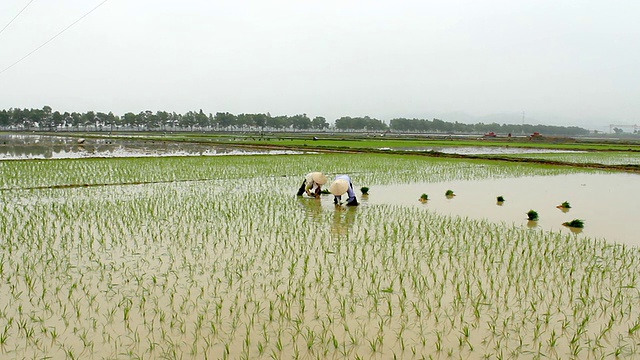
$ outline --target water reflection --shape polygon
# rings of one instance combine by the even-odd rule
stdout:
[[[349,231],[354,224],[357,207],[335,206],[335,209],[333,213],[331,231],[332,237],[336,239],[340,239],[348,236]]]
[[[583,230],[582,228],[578,228],[574,227],[566,226],[572,233],[577,234],[581,234]]]
[[[304,213],[306,218],[311,221],[317,221],[318,223],[327,224],[326,220],[330,220],[329,221],[331,239],[338,240],[346,238],[353,227],[355,222],[358,207],[346,206],[342,206],[333,204],[332,197],[311,198],[304,196],[300,197],[296,196],[300,209]],[[364,198],[360,206],[368,201]]]
[[[208,156],[231,155],[276,154],[300,154],[307,153],[303,151],[248,149],[229,146],[143,140],[115,139],[110,138],[84,139],[83,143],[78,143],[78,139],[60,136],[26,135],[0,134],[0,160],[47,159],[102,157],[149,157],[172,156]]]
[[[323,211],[322,204],[321,200],[319,199],[300,196],[297,196],[298,203],[299,203],[302,210],[306,215],[306,217],[313,220],[317,220],[321,215]]]

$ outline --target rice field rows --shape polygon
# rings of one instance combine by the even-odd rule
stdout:
[[[6,161],[0,161],[0,190],[18,189],[67,185],[97,185],[227,179],[231,180],[257,176],[270,177],[294,176],[301,179],[305,173],[316,169],[330,174],[347,173],[357,177],[361,184],[386,184],[398,182],[404,183],[429,181],[462,180],[525,176],[564,174],[572,170],[566,168],[534,167],[518,164],[496,164],[489,161],[473,161],[382,155],[364,155],[327,154],[321,155],[270,155],[203,157],[113,158]]]
[[[509,157],[522,158],[531,158],[545,160],[559,161],[571,163],[582,164],[589,163],[607,165],[640,165],[640,153],[636,152],[583,152],[579,153],[563,153],[531,154],[520,154],[516,155],[510,154]]]
[[[339,208],[322,205],[327,200],[299,199],[293,195],[304,172],[297,168],[327,161],[324,157],[295,157],[297,164],[274,170],[239,157],[209,164],[214,180],[62,189],[9,190],[0,192],[0,322],[0,357],[14,359],[32,358],[103,359],[141,358],[198,359],[342,359],[437,358],[474,359],[540,358],[567,359],[633,358],[638,356],[640,313],[638,249],[589,239],[580,240],[559,234],[524,230],[500,224],[437,215],[423,208],[386,205]],[[374,176],[359,165],[362,182],[412,178],[392,163],[411,164],[383,157],[358,158],[372,169],[390,169],[384,176]],[[484,176],[490,165],[422,161],[418,167],[436,175],[440,167],[468,176]],[[290,171],[295,177],[275,176]]]

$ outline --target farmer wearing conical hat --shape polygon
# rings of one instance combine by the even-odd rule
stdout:
[[[311,172],[306,175],[304,180],[302,184],[297,193],[297,196],[301,196],[305,193],[311,197],[319,197],[321,190],[321,185],[323,185],[327,182],[327,178],[323,173],[319,172]]]
[[[341,196],[346,193],[348,197],[346,204],[348,206],[355,206],[359,205],[354,192],[350,177],[347,175],[337,175],[332,183],[329,188],[329,192],[334,195],[334,204],[339,205],[341,200]]]

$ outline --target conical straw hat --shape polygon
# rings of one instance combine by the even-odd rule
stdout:
[[[323,185],[327,182],[327,178],[323,173],[319,172],[313,172],[312,174],[312,178],[315,183],[319,185]]]
[[[347,192],[349,185],[347,181],[343,179],[337,179],[331,184],[329,188],[329,192],[336,196],[340,196]]]

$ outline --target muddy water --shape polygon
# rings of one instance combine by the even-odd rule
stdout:
[[[455,181],[443,183],[422,183],[379,186],[370,186],[370,195],[364,198],[358,193],[364,207],[377,204],[398,204],[420,207],[438,213],[479,219],[483,218],[495,222],[512,223],[533,230],[549,230],[573,234],[577,237],[586,236],[605,239],[612,242],[623,243],[640,247],[640,237],[636,223],[640,214],[640,175],[632,174],[601,174],[578,174],[558,176],[546,176],[500,179],[492,179],[480,181]],[[563,226],[562,223],[581,218],[585,225],[582,230]],[[526,213],[530,210],[538,211],[539,218],[538,222],[528,222]],[[565,212],[555,207],[564,201],[568,201],[572,207]],[[428,194],[430,200],[423,204],[417,200],[424,193]],[[445,192],[450,189],[457,195],[447,199]],[[496,200],[497,196],[503,196],[506,201],[499,205]],[[325,206],[332,206],[331,201],[332,196],[327,197]]]

